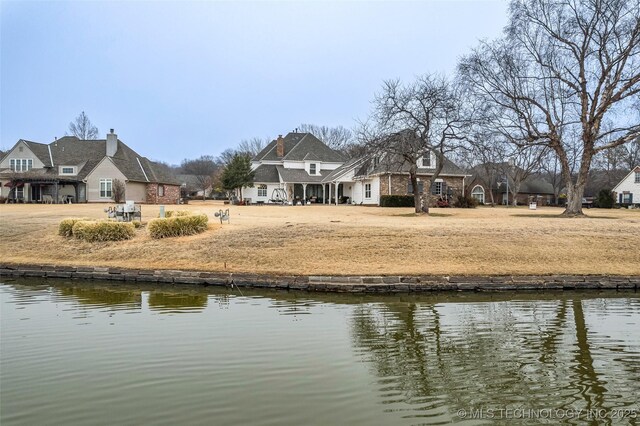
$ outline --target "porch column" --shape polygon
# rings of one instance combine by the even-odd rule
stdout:
[[[303,188],[303,199],[306,204],[306,192],[307,184],[305,183],[302,184]]]
[[[335,189],[335,205],[338,205],[339,202],[338,197],[338,191],[339,183],[337,182],[334,183]]]
[[[58,204],[59,202],[59,193],[58,182],[56,179],[55,184],[55,204]]]

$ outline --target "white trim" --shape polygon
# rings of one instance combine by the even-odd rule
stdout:
[[[51,165],[51,167],[54,167],[53,159],[52,157],[52,153],[50,145],[47,145],[50,159]]]
[[[149,182],[148,176],[147,175],[138,157],[136,157],[136,159],[144,175],[147,182]]]
[[[635,173],[636,169],[640,168],[640,166],[635,166],[630,172],[630,173],[625,176],[612,190],[613,191],[618,192],[617,189],[622,183],[634,173]]]

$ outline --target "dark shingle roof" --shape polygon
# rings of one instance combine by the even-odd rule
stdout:
[[[66,180],[82,180],[106,157],[106,140],[81,140],[73,136],[65,136],[47,145],[29,141],[24,141],[32,152],[49,168],[45,173],[51,178],[58,178]],[[179,185],[181,183],[168,168],[139,155],[124,143],[118,139],[118,149],[111,159],[118,169],[131,181],[162,183]],[[77,175],[72,177],[58,175],[58,166],[77,166]],[[53,168],[51,168],[51,158],[53,158]]]
[[[281,178],[282,182],[309,183],[321,183],[323,180],[323,178],[329,175],[330,171],[320,171],[321,174],[317,175],[310,175],[303,169],[287,169],[282,166],[276,166],[278,172]]]
[[[263,183],[280,183],[278,171],[275,165],[262,165],[255,169],[254,182]]]
[[[367,161],[367,157],[357,157],[350,160],[336,169],[330,172],[323,180],[323,182],[330,182],[339,177],[343,174],[354,168],[359,168]]]
[[[284,157],[278,157],[276,147],[278,141],[275,140],[270,143],[259,153],[253,159],[253,161],[279,161],[283,160],[296,161],[300,161],[309,160],[327,162],[343,162],[345,159],[342,154],[330,148],[312,134],[308,133],[292,133],[287,134],[284,138]]]
[[[370,161],[362,166],[356,173],[357,176],[371,175],[393,173],[408,173],[410,169],[410,165],[408,162],[404,161],[397,155],[388,154],[384,156],[377,166],[371,167]],[[440,173],[441,176],[454,175],[462,176],[467,175],[461,168],[445,157],[445,161],[442,169]],[[435,173],[435,168],[417,168],[417,174],[427,175]]]

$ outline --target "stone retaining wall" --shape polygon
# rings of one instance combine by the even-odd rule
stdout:
[[[152,283],[198,284],[202,285],[284,289],[330,292],[371,293],[397,293],[443,291],[489,291],[544,290],[603,289],[620,290],[640,290],[640,276],[569,275],[511,276],[338,276],[284,276],[253,274],[215,273],[191,271],[163,270],[137,270],[101,267],[79,267],[36,265],[22,265],[0,264],[0,277],[31,277],[105,280]]]

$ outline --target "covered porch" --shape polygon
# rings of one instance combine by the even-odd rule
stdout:
[[[20,203],[43,203],[54,204],[69,203],[86,202],[86,184],[82,182],[56,179],[46,179],[38,178],[36,179],[25,178],[21,179],[12,179],[4,182],[3,187],[8,188],[7,199],[9,202]]]
[[[336,205],[341,204],[349,204],[351,200],[350,188],[345,188],[345,184],[341,183],[286,183],[285,186],[289,199],[293,204],[304,203],[332,204]]]

